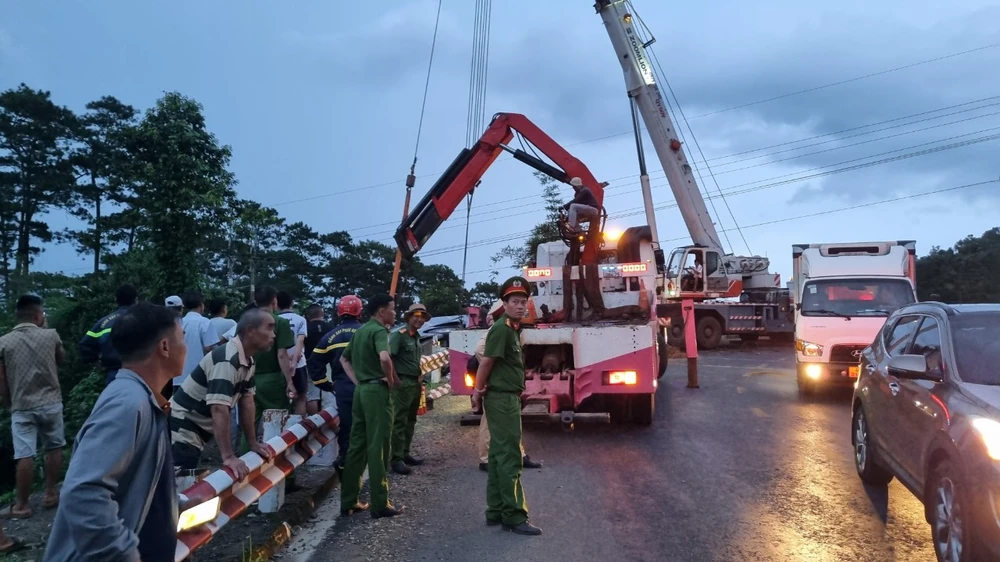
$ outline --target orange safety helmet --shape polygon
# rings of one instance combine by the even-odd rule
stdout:
[[[348,316],[361,317],[363,306],[361,299],[354,295],[346,295],[340,299],[337,305],[337,316]]]

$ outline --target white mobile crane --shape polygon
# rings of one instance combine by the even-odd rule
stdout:
[[[694,299],[699,348],[710,349],[717,347],[723,334],[737,334],[745,340],[756,340],[761,334],[790,340],[794,332],[794,318],[787,289],[781,288],[780,275],[769,272],[769,259],[759,256],[738,256],[725,253],[668,111],[668,105],[657,85],[652,61],[646,53],[654,38],[643,41],[637,25],[641,23],[629,0],[598,0],[594,6],[603,21],[624,73],[626,89],[631,102],[640,168],[640,180],[647,220],[656,254],[659,273],[657,291],[659,303],[656,314],[672,320],[668,338],[673,345],[683,345],[683,330],[679,300]],[[636,110],[644,123],[693,243],[673,250],[665,261],[660,248],[650,184],[646,169]],[[713,302],[709,299],[739,298],[740,302]]]

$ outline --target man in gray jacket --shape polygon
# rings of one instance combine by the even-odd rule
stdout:
[[[128,309],[116,322],[111,341],[123,361],[117,376],[104,390],[76,438],[74,452],[61,492],[59,505],[43,560],[55,562],[141,562],[173,561],[176,546],[177,500],[173,474],[167,409],[169,402],[159,393],[185,365],[186,348],[178,316],[166,308],[142,302]]]

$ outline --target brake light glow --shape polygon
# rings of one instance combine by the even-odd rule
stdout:
[[[637,375],[636,371],[612,371],[609,373],[608,384],[614,385],[618,384],[629,385],[633,385],[637,384]]]
[[[464,380],[466,387],[471,388],[474,386],[475,380],[474,376],[470,374],[466,373],[464,377]]]

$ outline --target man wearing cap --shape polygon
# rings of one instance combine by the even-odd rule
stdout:
[[[489,427],[486,416],[482,414],[480,425],[478,447],[479,469],[488,473],[488,459],[490,439]],[[480,361],[484,356],[486,341],[488,334],[488,330],[480,340],[475,350],[473,358],[468,363],[469,372],[476,372]],[[503,301],[497,300],[490,309],[486,318],[487,328],[491,327],[504,313]],[[541,461],[534,461],[526,454],[522,442],[520,447],[523,469],[540,469],[544,466]]]
[[[505,312],[489,330],[482,360],[477,371],[472,400],[473,409],[478,410],[481,405],[487,418],[491,434],[488,469],[486,523],[490,525],[502,525],[503,530],[526,535],[540,535],[542,530],[529,523],[526,503],[521,483],[521,476],[523,469],[520,449],[521,437],[521,394],[525,391],[524,363],[520,341],[521,319],[526,315],[529,295],[528,281],[516,275],[504,282],[499,295],[504,304]]]
[[[419,329],[432,317],[423,304],[415,303],[409,307],[403,318],[406,325],[390,334],[390,353],[401,386],[393,391],[394,417],[391,448],[392,454],[391,469],[398,474],[411,474],[410,466],[420,466],[424,461],[412,456],[410,450],[416,422],[421,392],[421,383]]]
[[[562,207],[568,212],[568,223],[571,230],[578,232],[580,231],[579,222],[580,218],[595,220],[600,216],[599,204],[591,189],[583,185],[582,180],[578,177],[574,177],[569,181],[575,192],[574,198]]]
[[[178,317],[181,317],[183,308],[183,302],[181,298],[177,295],[173,295],[166,298],[163,306],[176,313]]]

